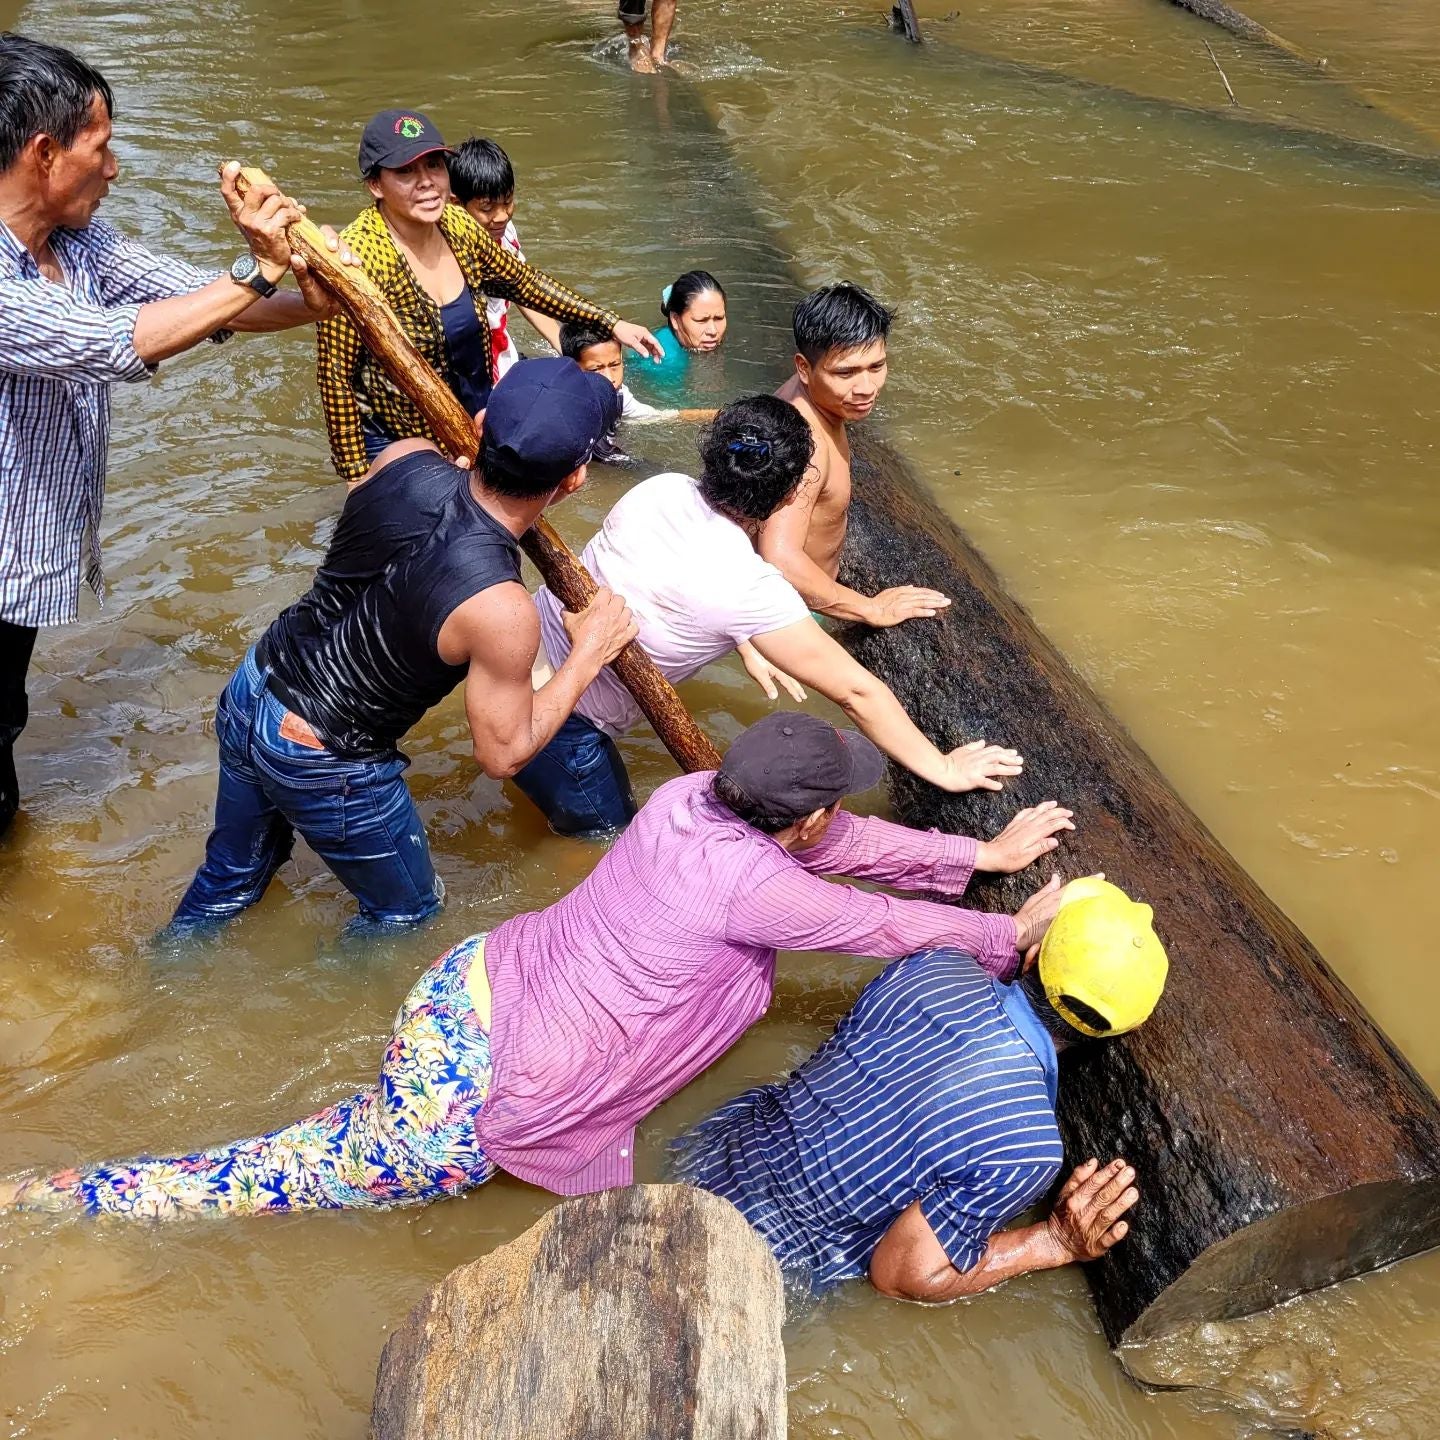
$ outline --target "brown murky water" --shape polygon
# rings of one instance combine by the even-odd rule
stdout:
[[[419,104],[448,131],[502,137],[520,170],[520,230],[533,259],[648,321],[661,285],[691,263],[712,267],[730,285],[735,342],[701,388],[720,396],[780,379],[793,283],[849,275],[903,304],[883,421],[1025,600],[1235,855],[1297,920],[1430,1081],[1439,1084],[1433,826],[1440,811],[1440,509],[1433,492],[1437,194],[1420,183],[1288,138],[1166,106],[1226,106],[1205,38],[1247,108],[1367,139],[1419,147],[1407,127],[1341,89],[1348,78],[1424,126],[1440,126],[1440,14],[1424,0],[1255,0],[1259,19],[1331,61],[1320,76],[1208,31],[1161,0],[940,0],[920,7],[933,43],[920,55],[884,33],[878,5],[687,0],[679,48],[701,71],[690,82],[636,82],[617,68],[604,4],[382,5],[359,0],[154,7],[38,0],[18,9],[21,29],[81,48],[116,84],[123,176],[106,213],[151,243],[218,266],[235,248],[211,181],[215,160],[234,154],[269,166],[323,218],[348,219],[361,202],[350,172],[359,124],[381,104]],[[21,767],[29,808],[0,860],[0,1170],[215,1143],[296,1117],[369,1081],[397,1002],[422,966],[452,940],[563,893],[594,861],[593,851],[548,837],[514,792],[474,775],[457,698],[412,736],[413,781],[452,898],[427,933],[361,949],[337,942],[349,901],[307,853],[212,951],[167,965],[146,950],[198,859],[213,795],[213,700],[248,641],[307,582],[341,498],[325,459],[304,336],[206,349],[118,396],[107,536],[114,598],[79,626],[42,635]],[[433,1279],[527,1226],[548,1199],[503,1179],[464,1199],[412,1212],[159,1227],[18,1217],[0,1224],[0,1413],[8,1437],[361,1436],[385,1331]],[[1428,1437],[1440,1402],[1440,1257],[1430,1256],[1234,1327],[1206,1329],[1133,1362],[1151,1377],[1204,1389],[1143,1395],[1105,1351],[1077,1276],[1047,1274],[943,1312],[894,1306],[855,1286],[789,1327],[793,1433],[800,1436],[1226,1440],[1312,1429],[1329,1437]],[[864,978],[843,960],[790,957],[767,1021],[647,1128],[650,1174],[667,1135],[742,1084],[780,1072],[815,1044]],[[722,669],[686,694],[722,740],[765,708],[743,674]],[[584,538],[625,482],[606,474],[562,518]],[[672,772],[658,741],[626,744],[643,790]],[[686,461],[690,436],[661,429],[644,446],[656,461]],[[1091,84],[1049,83],[1036,66]]]

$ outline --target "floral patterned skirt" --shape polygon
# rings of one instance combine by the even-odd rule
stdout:
[[[382,1061],[378,1083],[299,1122],[257,1137],[176,1158],[143,1158],[71,1170],[22,1184],[14,1204],[25,1209],[71,1209],[159,1218],[194,1212],[246,1214],[304,1209],[377,1208],[423,1203],[483,1184],[496,1170],[477,1145],[474,1122],[488,1095],[491,1073],[489,1034],[481,1027],[466,986],[472,963],[483,963],[483,933],[460,942],[428,969],[403,1002]]]

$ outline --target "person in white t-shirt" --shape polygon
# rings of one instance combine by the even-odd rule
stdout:
[[[625,366],[623,347],[608,334],[586,324],[565,322],[560,325],[560,350],[562,355],[575,360],[582,370],[603,375],[618,391],[621,403],[620,420],[640,423],[665,420],[712,421],[718,412],[713,408],[662,409],[638,400],[624,382]],[[597,444],[593,459],[613,464],[632,464],[634,459],[623,449],[613,431]]]
[[[919,731],[888,687],[859,664],[815,621],[795,587],[755,551],[755,540],[764,521],[794,496],[813,458],[813,435],[798,410],[772,395],[740,398],[722,410],[701,440],[702,477],[669,472],[641,482],[617,503],[581,557],[595,581],[625,599],[638,626],[637,641],[672,682],[680,682],[738,648],[751,674],[774,699],[777,680],[800,699],[807,685],[841,706],[860,730],[893,760],[944,790],[1001,789],[1002,777],[1019,774],[1023,762],[1015,751],[977,741],[944,754]],[[593,681],[551,743],[513,777],[560,834],[589,837],[610,833],[627,823],[637,811],[627,772],[614,740],[639,722],[642,713],[618,678],[607,668]],[[548,588],[536,592],[544,656],[557,668],[569,653],[568,617]]]
[[[453,198],[503,247],[524,263],[525,259],[513,220],[516,200],[516,183],[512,163],[503,148],[488,138],[471,137],[465,140],[447,159]],[[490,330],[494,373],[495,383],[522,357],[507,324],[511,301],[491,296],[486,303],[486,316]],[[540,335],[559,352],[559,322],[528,307],[516,306]]]

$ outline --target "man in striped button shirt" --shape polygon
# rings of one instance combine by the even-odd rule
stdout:
[[[1124,1215],[1138,1200],[1133,1168],[1118,1158],[1101,1167],[1093,1157],[1071,1172],[1048,1218],[1014,1230],[1002,1228],[1048,1191],[1064,1160],[1056,1119],[1057,1051],[1083,1038],[1117,1033],[1143,1022],[1158,999],[1164,973],[1130,966],[1130,946],[1115,947],[1113,930],[1079,962],[1070,961],[1062,996],[1033,969],[1010,985],[992,978],[971,955],[950,947],[922,950],[896,961],[869,984],[828,1041],[784,1083],[761,1086],[728,1103],[677,1144],[678,1177],[730,1199],[771,1246],[788,1277],[812,1293],[866,1274],[877,1290],[896,1298],[935,1303],[981,1292],[1015,1275],[1099,1257],[1128,1233]]]
[[[242,201],[234,186],[238,165],[228,166],[220,188],[247,246],[226,275],[153,255],[94,216],[119,170],[110,147],[113,95],[103,76],[71,52],[7,32],[0,36],[0,441],[0,834],[8,828],[19,804],[12,749],[29,716],[25,679],[39,626],[74,622],[82,579],[103,595],[98,539],[109,437],[109,388],[113,382],[147,380],[162,360],[231,330],[271,331],[324,318],[332,303],[290,254],[285,232],[301,210],[271,185],[255,186]],[[275,294],[286,269],[293,269],[302,294]]]

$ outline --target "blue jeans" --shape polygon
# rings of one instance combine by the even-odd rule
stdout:
[[[409,762],[397,752],[364,760],[350,760],[294,742],[279,734],[287,707],[265,688],[269,673],[260,669],[251,650],[223,693],[215,716],[221,767],[213,829],[206,846],[206,856],[170,922],[172,931],[191,930],[228,919],[259,900],[275,872],[290,856],[296,830],[354,895],[366,920],[386,925],[414,924],[439,911],[444,890],[433,868],[424,829],[402,775]]]
[[[596,838],[611,834],[627,825],[637,810],[626,767],[612,738],[578,713],[570,716],[547,746],[514,776],[514,783],[538,806],[556,833],[575,838]]]

